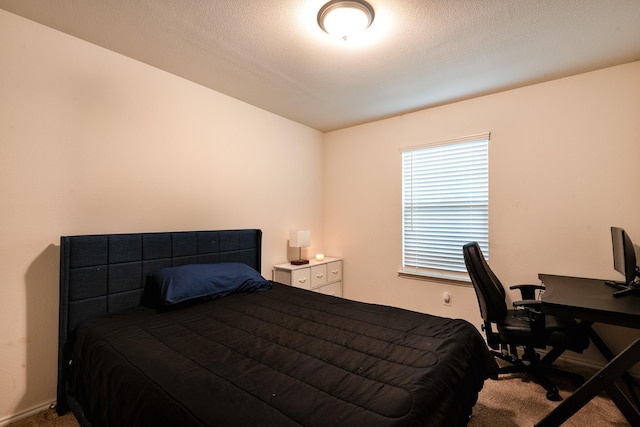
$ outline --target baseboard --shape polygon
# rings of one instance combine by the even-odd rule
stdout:
[[[559,361],[563,361],[585,367],[594,369],[599,370],[604,367],[605,361],[602,364],[591,361],[585,360],[581,358],[575,358],[564,354],[557,358]],[[546,352],[541,351],[540,354],[546,354]]]
[[[602,363],[595,363],[591,361],[586,361],[582,359],[576,358],[569,356],[562,355],[557,360],[564,360],[568,362],[598,370],[602,369],[606,364],[607,362],[603,361]],[[640,372],[638,369],[639,364],[630,369],[628,372],[635,380],[640,382]]]
[[[6,426],[12,423],[16,422],[33,415],[51,408],[55,408],[55,401],[51,401],[51,402],[40,405],[14,415],[0,419],[0,427]]]

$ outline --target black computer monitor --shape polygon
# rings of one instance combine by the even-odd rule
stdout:
[[[611,233],[613,253],[614,269],[625,277],[623,283],[613,283],[622,290],[617,292],[613,296],[620,296],[630,292],[624,292],[629,288],[640,289],[640,284],[636,280],[639,271],[636,258],[634,246],[633,242],[623,228],[617,227],[611,227]]]

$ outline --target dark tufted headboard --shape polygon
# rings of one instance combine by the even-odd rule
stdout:
[[[66,377],[70,350],[67,343],[80,323],[93,318],[120,311],[140,305],[142,293],[147,275],[158,268],[200,263],[242,262],[261,272],[261,253],[262,231],[257,229],[202,231],[62,236],[60,244],[60,296],[59,319],[58,384],[57,395],[58,413],[67,412]]]

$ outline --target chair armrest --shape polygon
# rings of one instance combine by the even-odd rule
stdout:
[[[513,301],[513,305],[516,309],[521,307],[534,309],[538,308],[540,312],[541,300],[528,299],[526,300]]]
[[[513,306],[516,311],[524,311],[529,313],[536,317],[542,315],[541,304],[541,300],[521,300],[519,301],[514,301]]]
[[[522,300],[535,300],[535,290],[543,290],[546,288],[542,285],[526,284],[519,284],[517,285],[513,285],[508,288],[512,290],[516,289],[520,290]]]
[[[525,320],[533,324],[537,322],[541,322],[544,326],[544,317],[541,310],[541,301],[537,300],[521,300],[519,301],[514,301],[513,304],[515,311],[514,313],[515,317]]]

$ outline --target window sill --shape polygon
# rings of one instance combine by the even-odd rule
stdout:
[[[453,274],[449,275],[444,273],[425,273],[409,272],[400,270],[402,271],[398,271],[398,275],[399,277],[413,280],[417,280],[435,282],[445,282],[449,284],[468,287],[472,285],[469,276],[458,276]]]

